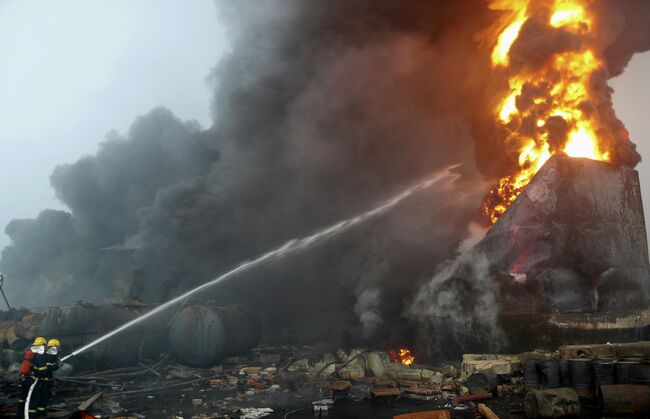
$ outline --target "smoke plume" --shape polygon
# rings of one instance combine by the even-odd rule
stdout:
[[[192,121],[181,121],[163,107],[137,118],[126,135],[109,134],[96,154],[56,168],[50,182],[67,211],[44,210],[36,219],[14,220],[5,228],[12,244],[3,250],[0,267],[9,279],[8,290],[16,303],[34,306],[123,297],[159,302],[205,281],[241,262],[295,237],[368,209],[408,184],[452,163],[462,162],[461,180],[409,199],[390,214],[326,246],[245,275],[206,297],[221,302],[246,302],[262,313],[268,335],[338,341],[366,336],[388,343],[413,340],[413,323],[454,305],[454,300],[468,293],[480,293],[481,282],[465,288],[434,273],[437,265],[455,256],[486,190],[483,177],[493,180],[504,154],[476,128],[477,115],[485,112],[492,80],[488,63],[490,47],[477,38],[492,26],[500,14],[478,1],[274,1],[217,1],[216,5],[231,42],[231,50],[211,73],[213,126],[205,130]],[[649,48],[648,30],[637,22],[650,14],[644,2],[630,1],[614,13],[614,1],[599,6],[614,19],[609,35],[610,75],[619,74],[634,52]],[[467,266],[472,277],[483,278],[484,264],[477,255]],[[645,28],[644,35],[627,27]],[[450,291],[435,291],[440,283]]]

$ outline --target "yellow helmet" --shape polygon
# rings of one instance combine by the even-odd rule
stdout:
[[[33,346],[36,346],[45,345],[47,341],[44,337],[36,337],[33,343]]]
[[[50,339],[47,343],[47,347],[51,347],[55,346],[60,347],[61,345],[60,341],[57,339]]]

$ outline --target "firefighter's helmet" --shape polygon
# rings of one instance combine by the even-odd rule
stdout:
[[[33,343],[33,347],[34,346],[46,345],[47,341],[44,337],[36,337]]]
[[[61,345],[60,341],[57,339],[50,339],[47,343],[47,347],[54,347],[52,346],[60,347]]]

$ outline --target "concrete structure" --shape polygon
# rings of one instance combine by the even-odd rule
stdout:
[[[547,162],[517,199],[477,246],[477,250],[484,253],[490,262],[490,273],[497,284],[500,320],[511,339],[512,349],[531,347],[531,338],[541,346],[588,341],[596,336],[605,339],[622,340],[642,338],[650,322],[650,264],[648,258],[648,246],[639,185],[638,173],[633,169],[587,159],[554,156]]]

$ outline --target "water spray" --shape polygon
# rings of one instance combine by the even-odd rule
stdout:
[[[395,196],[385,201],[377,207],[369,211],[324,228],[309,236],[299,239],[293,239],[253,260],[246,261],[222,275],[160,305],[154,309],[132,320],[76,350],[61,359],[62,362],[87,350],[125,330],[155,315],[195,294],[213,286],[237,274],[250,269],[262,263],[273,259],[277,259],[304,249],[316,243],[346,231],[355,226],[371,218],[381,215],[411,195],[429,187],[443,179],[456,180],[460,175],[453,173],[451,170],[459,166],[458,164],[450,166],[443,170],[422,180]]]

